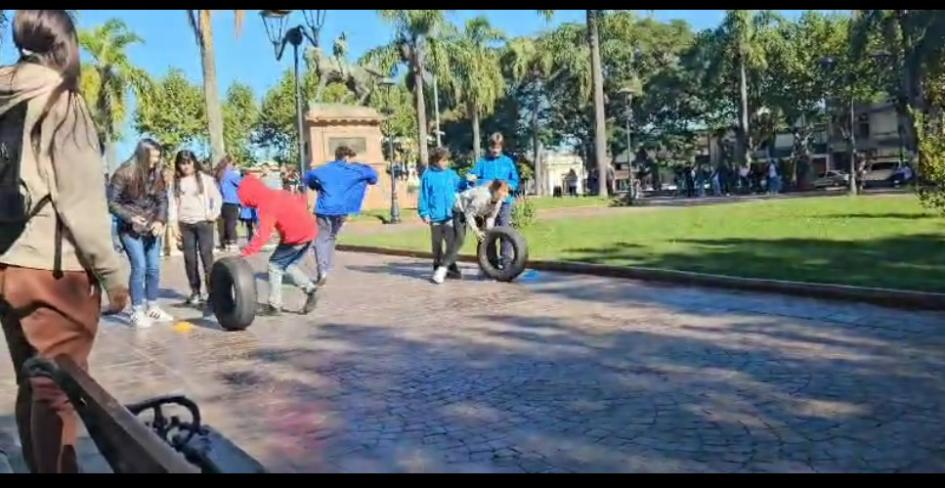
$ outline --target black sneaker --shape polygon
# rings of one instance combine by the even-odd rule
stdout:
[[[458,280],[462,280],[463,276],[461,270],[457,267],[452,267],[448,269],[446,276],[447,279]]]
[[[306,293],[307,298],[302,310],[302,313],[306,315],[310,313],[316,308],[318,300],[317,295],[317,287]]]
[[[280,309],[268,304],[264,304],[266,305],[261,305],[257,311],[258,316],[268,317],[281,316],[281,311]]]

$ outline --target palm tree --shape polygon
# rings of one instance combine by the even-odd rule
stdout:
[[[467,21],[463,32],[451,39],[448,50],[455,81],[453,85],[457,100],[464,105],[472,126],[473,139],[472,144],[474,160],[478,161],[481,155],[480,116],[489,114],[495,107],[496,101],[504,95],[505,83],[500,65],[499,50],[488,44],[504,40],[504,33],[492,27],[484,16],[479,16]]]
[[[531,127],[532,135],[533,163],[535,168],[536,189],[539,195],[543,195],[545,191],[541,165],[539,163],[539,116],[541,105],[543,88],[551,75],[555,60],[554,51],[543,46],[540,39],[525,36],[512,39],[506,44],[501,64],[507,71],[506,76],[520,87],[532,83]]]
[[[594,150],[598,175],[598,195],[607,195],[607,177],[609,164],[606,158],[606,118],[604,101],[603,74],[600,52],[599,19],[600,21],[601,10],[586,10],[588,46],[591,52],[591,69],[593,88],[594,114]]]
[[[211,154],[213,161],[221,159],[225,153],[222,108],[218,89],[213,42],[212,21],[213,10],[187,10],[187,17],[201,52],[201,59],[205,101],[206,105]],[[241,27],[244,14],[244,10],[234,10],[237,35]]]
[[[750,70],[763,69],[766,64],[763,38],[770,33],[769,26],[779,17],[771,11],[729,10],[725,18],[714,34],[719,50],[708,70],[709,76],[716,76],[722,71],[729,73],[734,72],[737,79],[738,107],[738,120],[736,134],[736,158],[740,165],[749,162],[752,144],[749,123],[750,112],[748,96],[749,90],[748,83]]]
[[[101,141],[106,149],[106,159],[111,170],[116,164],[115,143],[121,138],[121,126],[125,119],[127,111],[127,97],[130,89],[140,98],[145,95],[151,80],[145,71],[133,65],[127,56],[126,49],[133,44],[144,43],[141,38],[129,30],[122,20],[110,19],[103,25],[91,29],[79,30],[78,35],[80,45],[90,56],[93,62],[83,65],[82,90],[90,106],[93,117],[99,129]]]
[[[8,25],[8,21],[5,10],[0,10],[0,45],[2,45],[2,40],[4,36],[6,29]]]
[[[394,25],[395,37],[392,43],[368,52],[362,59],[375,64],[381,69],[393,72],[398,62],[406,65],[411,78],[415,96],[418,136],[419,158],[418,168],[422,170],[426,165],[428,157],[426,106],[424,96],[424,78],[429,39],[435,36],[446,22],[443,10],[379,10],[379,15],[384,20]]]

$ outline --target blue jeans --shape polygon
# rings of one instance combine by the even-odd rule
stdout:
[[[291,281],[305,292],[311,291],[316,286],[298,265],[312,245],[312,241],[300,244],[290,245],[280,243],[270,257],[268,270],[270,291],[269,298],[269,304],[276,308],[280,308],[282,304],[282,283],[283,275],[288,275]]]
[[[120,232],[120,238],[130,262],[130,279],[129,288],[133,307],[137,308],[145,305],[145,302],[154,303],[158,300],[160,276],[161,250],[161,238],[148,235],[142,236],[126,232]]]
[[[120,238],[119,240],[118,222],[118,218],[114,216],[111,216],[111,233],[113,245],[114,249],[119,252],[123,252],[123,248]]]
[[[332,260],[338,234],[348,217],[344,215],[336,216],[316,215],[318,230],[318,235],[315,241],[315,255],[318,266],[319,277],[325,275],[332,269]]]

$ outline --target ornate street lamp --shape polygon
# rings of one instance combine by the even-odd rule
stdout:
[[[292,10],[261,10],[260,15],[264,24],[269,41],[273,44],[276,61],[280,61],[287,43],[293,45],[295,95],[297,127],[297,148],[299,160],[300,178],[300,185],[304,179],[304,175],[306,171],[303,136],[304,129],[301,85],[299,75],[299,48],[306,38],[316,48],[319,44],[319,33],[324,23],[325,10],[302,10],[305,24],[285,30]]]
[[[631,206],[637,197],[634,182],[633,166],[634,156],[632,149],[632,138],[631,127],[633,115],[632,103],[634,95],[638,93],[638,88],[634,85],[630,85],[621,89],[617,92],[626,98],[625,123],[625,129],[626,135],[628,170],[629,175],[628,180],[629,187],[628,192],[628,201]]]

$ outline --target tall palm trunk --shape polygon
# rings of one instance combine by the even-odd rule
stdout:
[[[419,160],[418,165],[418,173],[422,173],[428,162],[427,129],[427,121],[423,87],[424,59],[422,46],[415,42],[412,50],[414,65],[413,75],[414,81],[415,100],[417,119]]]
[[[472,126],[472,143],[473,157],[474,161],[479,161],[481,154],[480,116],[479,111],[475,104],[471,100],[468,105],[468,110]]]
[[[106,144],[106,168],[109,175],[111,175],[118,167],[120,163],[117,158],[117,144],[113,141],[108,141]]]
[[[744,55],[740,55],[738,60],[739,66],[739,114],[738,133],[736,134],[737,150],[737,157],[741,165],[750,162],[749,110],[748,105],[747,79]]]
[[[538,117],[538,105],[536,102],[535,110],[533,111],[531,125],[532,131],[533,157],[534,171],[536,182],[536,187],[535,189],[538,196],[544,196],[544,183],[545,179],[544,170],[540,162],[539,130]]]
[[[598,171],[598,195],[607,195],[607,185],[608,163],[606,157],[606,130],[602,66],[600,53],[598,19],[598,10],[586,10],[589,47],[591,52],[591,64],[593,88],[595,128],[594,133],[594,154]]]
[[[223,131],[223,121],[221,104],[218,89],[213,42],[212,29],[208,26],[200,32],[200,45],[204,92],[206,107],[212,160],[215,165],[225,154]]]

